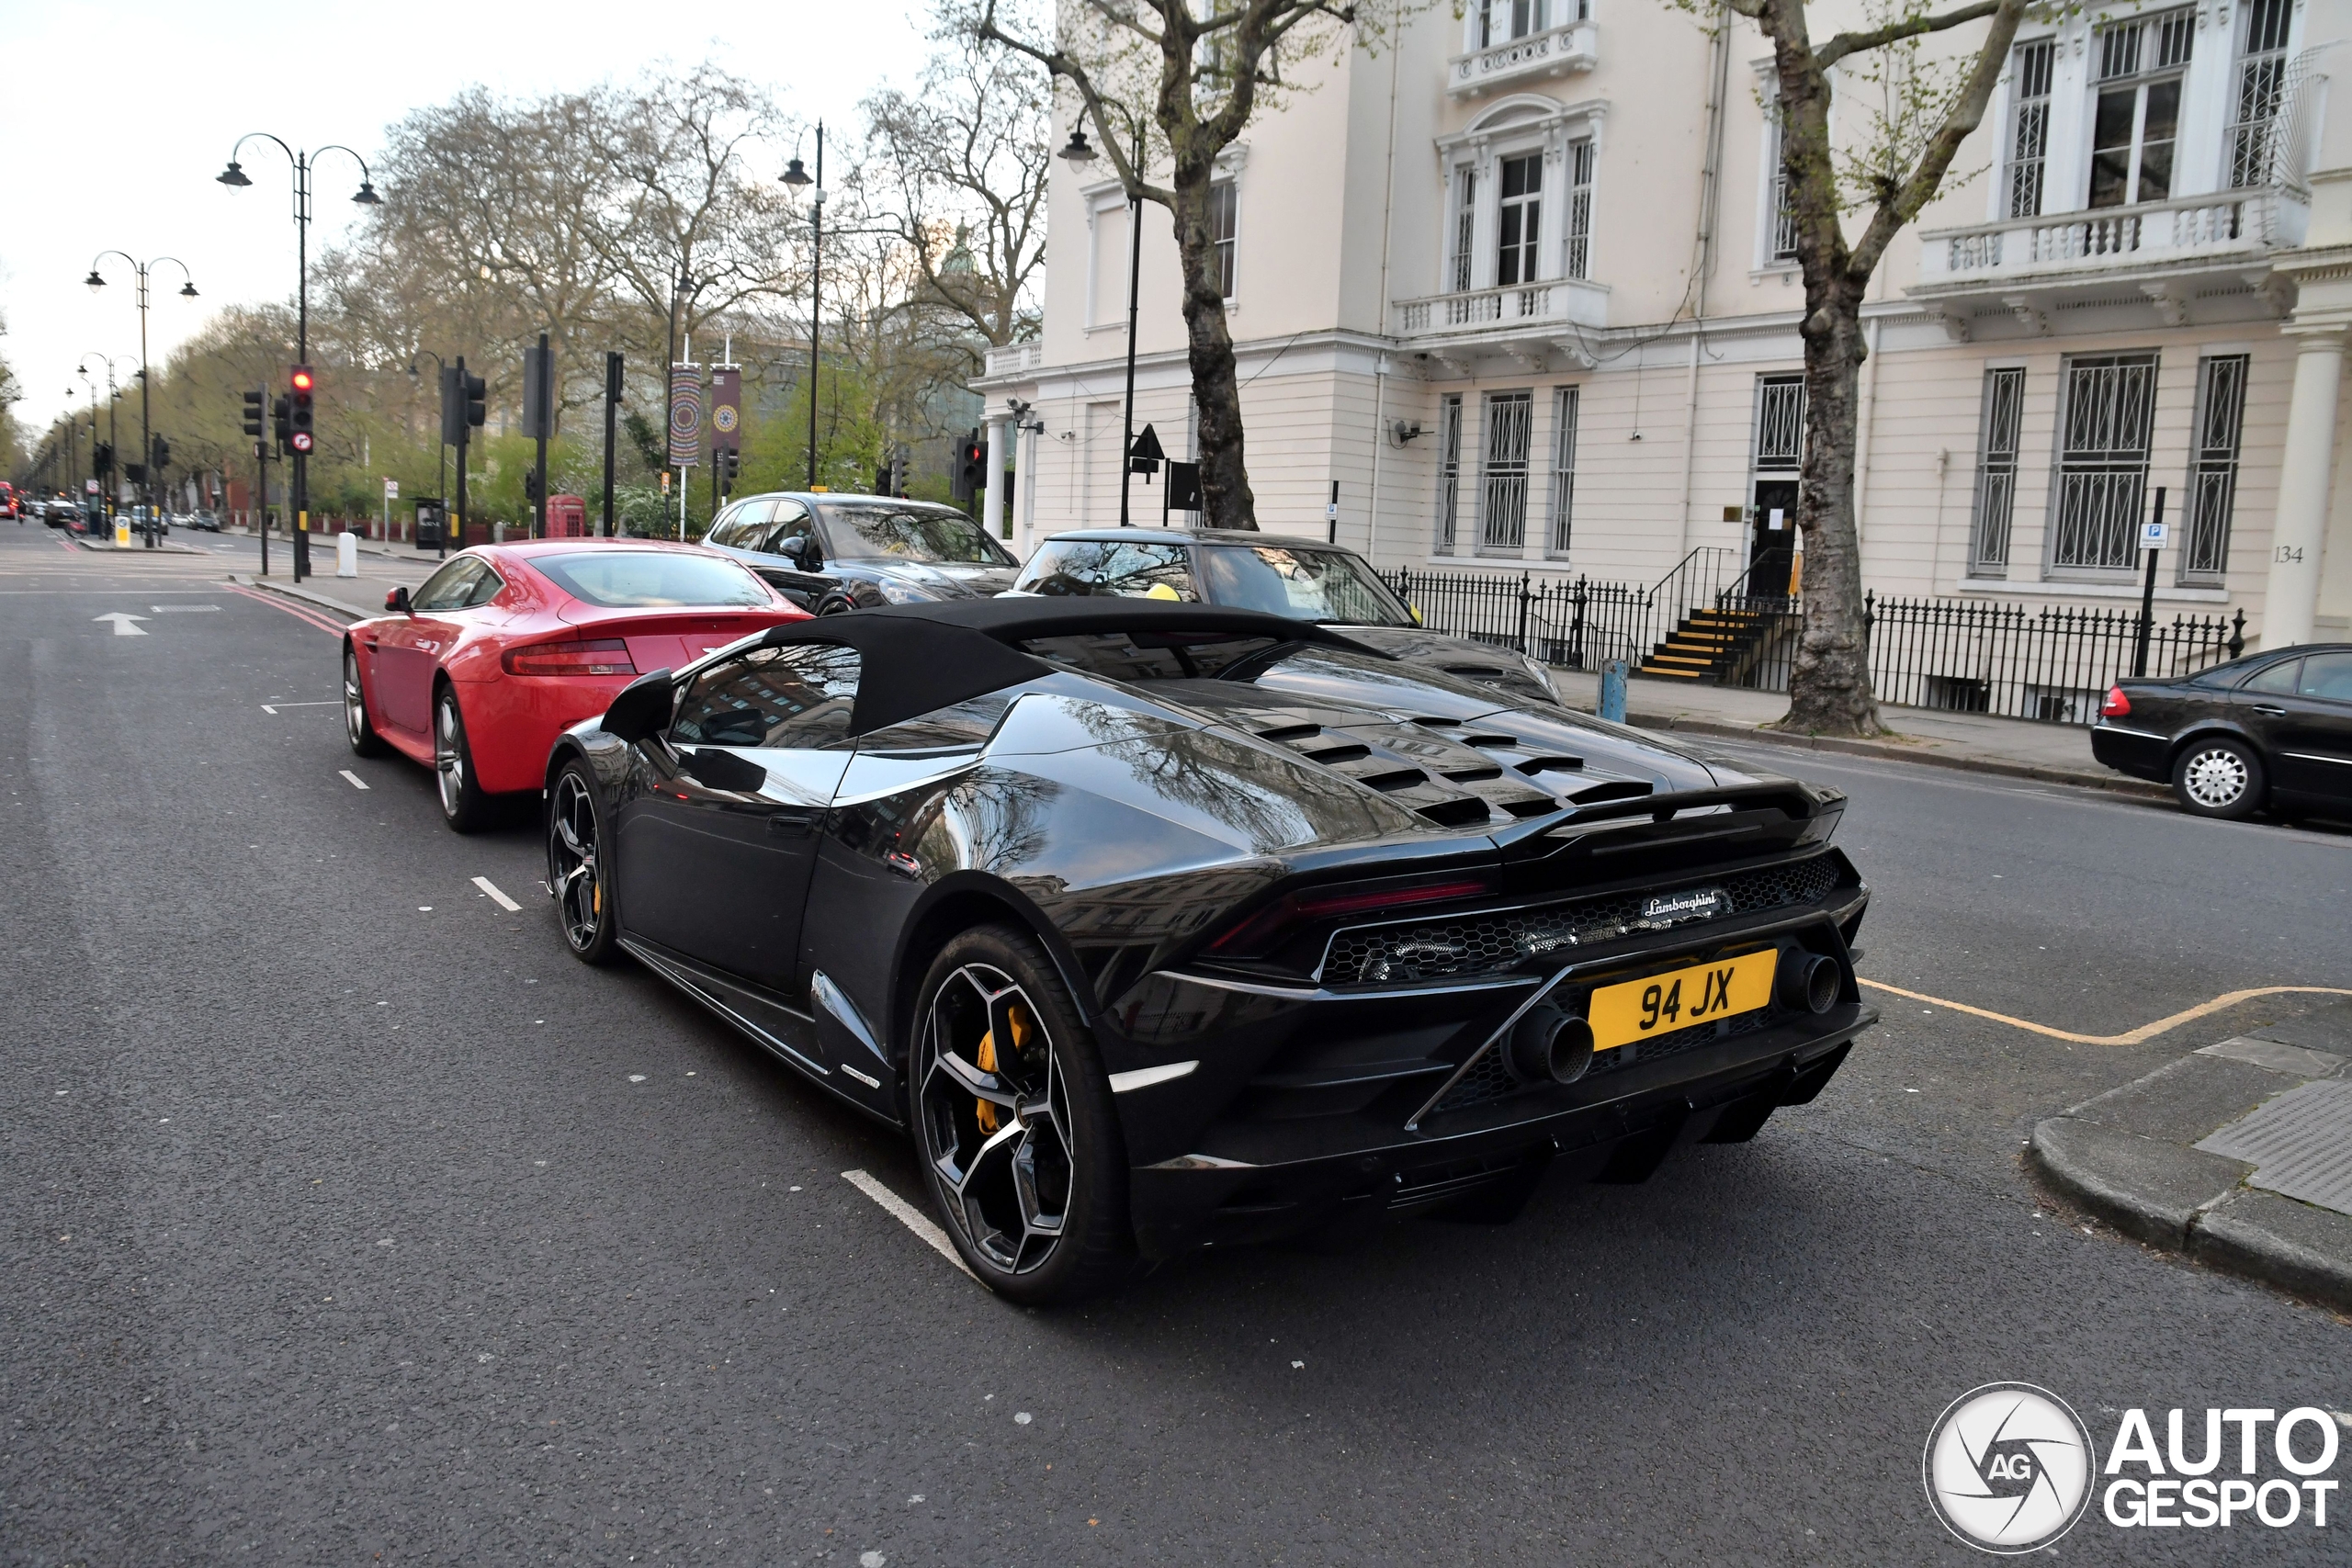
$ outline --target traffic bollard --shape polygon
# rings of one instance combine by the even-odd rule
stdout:
[[[337,561],[336,577],[341,578],[356,578],[357,574],[357,544],[356,535],[347,529],[337,535]]]
[[[1597,716],[1605,720],[1623,723],[1626,720],[1627,699],[1628,660],[1613,660],[1604,663],[1601,673]]]

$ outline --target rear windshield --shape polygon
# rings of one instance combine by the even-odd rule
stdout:
[[[773,593],[738,562],[719,557],[641,549],[604,549],[531,558],[530,564],[572,596],[594,606],[622,608],[695,606],[729,607],[769,607],[776,602]]]
[[[1201,557],[1205,598],[1215,604],[1323,623],[1400,626],[1414,625],[1408,611],[1360,558],[1345,551],[1269,546],[1219,545],[1203,549]]]
[[[847,558],[887,557],[921,561],[1007,567],[1017,564],[974,520],[947,508],[875,502],[823,503],[820,509],[825,524],[827,556]]]
[[[1190,565],[1188,549],[1183,545],[1129,541],[1064,540],[1043,543],[1032,556],[1016,586],[1023,591],[1043,596],[1124,596],[1195,602],[1201,597]]]

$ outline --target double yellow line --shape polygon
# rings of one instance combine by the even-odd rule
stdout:
[[[2281,994],[2313,994],[2352,997],[2352,988],[2312,986],[2270,986],[2234,990],[2120,1034],[2097,1035],[2072,1032],[1858,976],[1860,985],[1922,1003],[1996,1021],[2053,1039],[2093,1045],[2132,1045],[2144,1043],[2184,1024],[2255,998]]]

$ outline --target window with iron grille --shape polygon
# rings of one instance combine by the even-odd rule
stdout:
[[[1482,412],[1485,433],[1479,542],[1480,550],[1519,551],[1524,544],[1532,428],[1532,391],[1520,390],[1487,393]]]
[[[2005,576],[2007,566],[2018,466],[2025,374],[2023,367],[1998,367],[1986,370],[1980,419],[1980,448],[1972,528],[1970,575],[1990,577]]]
[[[1579,393],[1577,387],[1555,388],[1549,528],[1547,537],[1547,555],[1564,559],[1570,554]]]
[[[2287,51],[2292,0],[2253,0],[2241,7],[2240,57],[2228,143],[2230,150],[2230,186],[2245,188],[2270,183],[2275,175],[2276,141],[2286,95],[2288,70]]]
[[[2050,561],[2058,570],[2129,570],[2138,563],[2137,534],[2148,466],[2157,363],[2155,355],[2073,356],[2064,363],[2061,446]]]
[[[2194,37],[2194,12],[2185,9],[2107,26],[2098,33],[2097,66],[2098,92],[2094,111],[2089,207],[2098,209],[2165,200],[2171,193],[2183,81]]]
[[[1767,105],[1766,111],[1773,130],[1768,144],[1772,160],[1770,190],[1771,221],[1770,259],[1775,263],[1792,262],[1797,258],[1797,235],[1795,219],[1790,204],[1789,185],[1785,159],[1785,128],[1777,101]]]
[[[1805,400],[1804,377],[1782,375],[1759,377],[1753,467],[1759,471],[1794,470],[1802,465]]]
[[[1212,184],[1209,205],[1210,233],[1216,251],[1222,299],[1232,299],[1236,291],[1236,245],[1238,231],[1238,186],[1230,179]]]
[[[1594,161],[1593,142],[1589,137],[1571,141],[1567,147],[1566,166],[1568,182],[1562,276],[1579,279],[1589,276],[1592,186]]]
[[[2013,75],[2015,108],[2008,184],[2008,217],[2015,218],[2039,216],[2042,208],[2056,40],[2041,39],[2020,46],[2016,53]]]
[[[1454,549],[1458,511],[1463,401],[1461,394],[1445,394],[1440,400],[1438,427],[1438,504],[1436,548],[1439,553],[1450,553]]]
[[[1476,176],[1475,168],[1465,164],[1457,169],[1455,175],[1455,213],[1449,268],[1452,292],[1464,292],[1471,289],[1475,244],[1476,191]]]
[[[2231,355],[2205,356],[2199,367],[2191,472],[2178,571],[2181,581],[2219,581],[2225,572],[2241,444],[2248,355]]]

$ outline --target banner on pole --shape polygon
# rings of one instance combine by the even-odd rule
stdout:
[[[739,367],[729,366],[713,368],[711,383],[711,443],[714,450],[740,451],[740,393],[741,373]]]
[[[699,464],[704,405],[703,367],[697,363],[673,363],[671,367],[671,407],[669,446],[669,464],[675,468]]]

